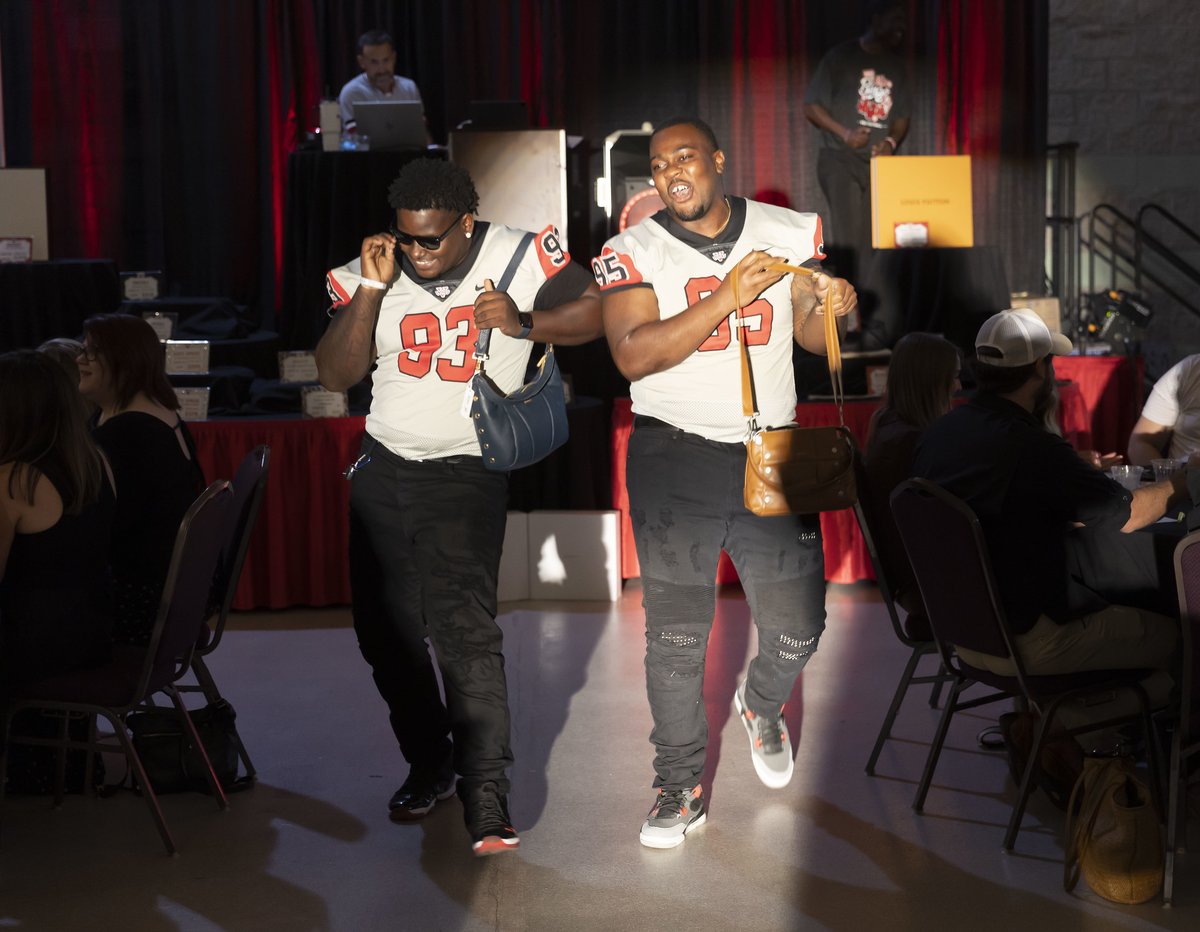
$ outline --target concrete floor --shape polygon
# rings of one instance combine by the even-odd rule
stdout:
[[[257,788],[231,797],[227,813],[196,793],[163,797],[164,809],[182,853],[166,858],[142,800],[128,791],[106,800],[71,797],[55,812],[44,798],[12,798],[4,805],[0,852],[0,929],[65,930],[571,930],[988,930],[1196,929],[1200,922],[1200,855],[1180,859],[1175,906],[1114,907],[1084,888],[1069,896],[1061,891],[1063,818],[1042,798],[1034,797],[1014,854],[1002,854],[1000,843],[1014,793],[1002,754],[978,750],[974,737],[999,711],[980,709],[954,726],[922,816],[909,808],[936,718],[920,690],[907,701],[873,779],[862,768],[905,657],[870,586],[830,587],[828,629],[786,711],[797,750],[795,778],[784,790],[768,790],[755,778],[743,732],[728,707],[755,643],[741,591],[723,592],[709,652],[706,693],[710,727],[707,824],[676,850],[658,851],[640,847],[636,834],[652,799],[640,592],[635,580],[618,603],[514,603],[503,606],[516,761],[511,809],[522,840],[520,851],[482,860],[472,857],[457,800],[442,803],[423,824],[395,825],[386,819],[385,802],[407,773],[343,609],[239,615],[211,663],[260,772]]]

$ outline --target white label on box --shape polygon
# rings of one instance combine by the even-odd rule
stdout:
[[[307,386],[302,389],[302,398],[303,416],[308,417],[348,417],[348,399],[345,392],[330,392],[319,386]]]
[[[204,374],[209,372],[209,357],[210,345],[208,341],[167,340],[166,345],[166,372],[176,374]]]
[[[927,223],[914,221],[894,224],[894,236],[895,246],[899,248],[912,247],[926,247],[929,242],[929,229]]]
[[[136,301],[141,300],[153,300],[159,298],[160,290],[159,273],[138,272],[123,276],[123,293],[126,300]]]
[[[315,355],[312,351],[286,351],[278,353],[278,359],[280,379],[281,383],[318,382],[318,373]]]
[[[176,387],[175,392],[180,404],[180,417],[185,421],[198,421],[207,420],[210,391],[209,387]]]
[[[0,237],[0,262],[7,263],[14,263],[27,262],[32,261],[33,237]]]
[[[165,314],[158,312],[143,313],[143,318],[155,332],[161,343],[170,340],[173,334],[178,314],[172,313]]]

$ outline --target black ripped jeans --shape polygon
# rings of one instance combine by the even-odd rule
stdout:
[[[707,643],[715,612],[715,576],[720,550],[727,551],[737,570],[758,630],[758,651],[748,667],[746,705],[758,715],[777,715],[824,630],[825,606],[824,562],[818,515],[758,517],[743,505],[745,445],[709,441],[650,418],[638,416],[628,449],[627,481],[633,530],[641,568],[647,637],[646,671],[648,696],[654,723],[651,739],[656,749],[654,787],[694,788],[703,773],[708,732],[703,699],[703,678]]]

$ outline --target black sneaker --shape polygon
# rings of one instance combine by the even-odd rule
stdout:
[[[430,812],[439,800],[445,800],[455,794],[455,777],[452,771],[433,778],[412,770],[402,786],[393,794],[388,804],[389,818],[395,822],[406,822],[420,820]]]
[[[465,820],[472,842],[472,850],[478,856],[490,855],[516,849],[520,843],[508,813],[506,797],[500,793],[496,784],[490,781],[466,790],[462,793]]]
[[[687,834],[705,823],[706,815],[702,787],[698,785],[691,790],[668,790],[660,788],[655,801],[641,828],[639,839],[642,845],[653,848],[673,848],[683,843]]]

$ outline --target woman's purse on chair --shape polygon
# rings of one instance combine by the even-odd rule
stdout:
[[[524,467],[542,459],[563,445],[568,438],[568,425],[563,385],[551,345],[547,345],[535,378],[512,393],[505,394],[484,372],[491,332],[489,328],[478,335],[474,357],[477,365],[470,386],[471,395],[470,412],[474,433],[479,444],[484,468],[495,471],[507,471]],[[526,233],[495,289],[503,292],[508,286],[533,234]]]
[[[840,426],[806,428],[793,424],[777,428],[762,428],[757,424],[759,414],[749,351],[743,331],[736,267],[733,272],[733,288],[738,308],[736,329],[740,346],[743,413],[749,420],[744,491],[744,507],[760,516],[815,513],[852,507],[857,499],[853,462],[853,439],[844,424],[840,347],[832,304],[832,289],[827,293],[824,310],[826,344],[835,400],[838,406]],[[776,270],[812,275],[809,269],[779,263],[773,266]]]

